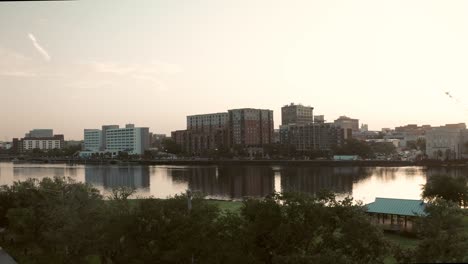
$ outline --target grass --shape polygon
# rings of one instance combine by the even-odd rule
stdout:
[[[231,212],[238,212],[240,209],[242,205],[242,202],[240,201],[233,201],[215,200],[206,200],[208,204],[216,205],[217,206],[222,210],[228,211]]]

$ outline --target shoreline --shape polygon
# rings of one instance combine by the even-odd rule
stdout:
[[[158,165],[181,166],[285,166],[326,167],[410,167],[414,166],[431,167],[463,167],[468,166],[468,160],[446,161],[427,160],[421,161],[392,161],[370,160],[337,161],[333,160],[213,160],[197,160],[193,159],[175,160],[136,160],[132,161],[110,160],[97,160],[65,159],[57,158],[53,159],[45,158],[28,158],[30,159],[21,160],[13,163],[24,164],[55,164],[64,163],[68,164],[93,165],[142,165],[153,166]],[[0,162],[12,162],[12,158],[0,158]]]

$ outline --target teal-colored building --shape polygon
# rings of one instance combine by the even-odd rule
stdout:
[[[422,200],[397,199],[393,198],[383,198],[377,197],[374,202],[366,205],[367,212],[372,218],[372,223],[382,226],[383,230],[402,231],[412,232],[414,226],[414,220],[419,217],[426,215],[425,209],[426,205]]]

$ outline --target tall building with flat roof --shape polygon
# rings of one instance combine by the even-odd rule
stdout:
[[[315,108],[308,106],[304,106],[300,104],[296,104],[292,103],[290,105],[286,105],[282,107],[282,113],[281,111],[282,117],[282,125],[297,124],[303,124],[312,123],[313,121],[313,109]]]
[[[103,151],[117,154],[119,152],[126,152],[130,154],[142,155],[150,146],[149,128],[145,127],[136,127],[132,124],[128,124],[123,128],[119,128],[119,125],[103,126],[103,130],[93,129],[84,129],[84,135],[85,139],[84,142],[85,150],[94,152],[99,151]]]
[[[432,129],[427,131],[425,136],[426,140],[426,153],[429,158],[436,159],[459,159],[463,158],[467,155],[468,151],[467,147],[468,139],[468,131],[464,123],[457,124],[448,124],[444,126],[436,127],[432,127]]]
[[[356,119],[345,116],[340,116],[339,118],[334,121],[334,124],[344,129],[345,133],[345,139],[351,138],[353,132],[355,133],[360,132],[359,127],[359,119]]]
[[[26,132],[25,137],[36,138],[49,138],[53,137],[53,129],[32,129],[34,130],[30,130],[27,134]]]
[[[187,130],[206,131],[211,131],[217,129],[223,129],[227,126],[228,120],[228,115],[227,111],[222,113],[213,113],[207,114],[193,115],[187,116]]]
[[[84,139],[83,150],[88,151],[94,151],[94,152],[103,150],[102,131],[98,129],[84,129]]]
[[[273,110],[260,109],[244,108],[242,109],[236,109],[228,110],[229,118],[229,140],[230,146],[257,147],[273,143],[274,132],[273,115]]]

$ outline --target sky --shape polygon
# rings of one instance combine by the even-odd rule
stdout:
[[[169,133],[174,130],[184,129],[187,115],[218,112],[244,107],[274,110],[275,127],[279,127],[281,106],[292,102],[314,106],[314,114],[323,115],[328,122],[342,115],[357,118],[372,130],[409,124],[439,124],[468,122],[468,1],[394,0],[390,1],[370,0],[277,1],[273,0],[164,0],[79,0],[51,2],[0,2],[0,141],[22,136],[33,128],[53,128],[55,133],[64,134],[66,139],[82,139],[84,128],[100,128],[103,124],[133,124],[150,128],[151,133]]]

